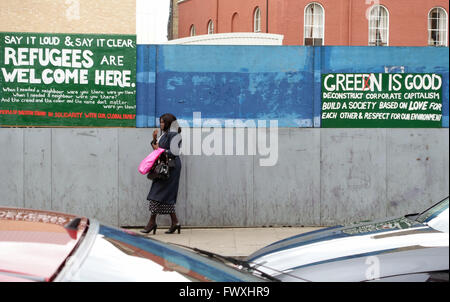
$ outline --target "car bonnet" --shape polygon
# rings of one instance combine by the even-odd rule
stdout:
[[[77,217],[76,216],[55,212],[16,208],[12,208],[0,207],[0,281],[51,281],[76,246],[87,226],[87,219],[83,218],[72,228],[66,226]]]
[[[427,247],[448,246],[448,233],[442,233],[423,224],[415,222],[403,217],[377,222],[366,223],[349,226],[337,226],[294,236],[274,243],[257,251],[245,259],[253,264],[262,265],[259,269],[273,275],[296,268],[357,257],[364,257],[412,247]]]

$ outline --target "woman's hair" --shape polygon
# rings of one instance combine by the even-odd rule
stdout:
[[[176,117],[172,114],[171,113],[167,113],[160,116],[160,121],[163,120],[164,122],[164,127],[163,131],[169,131],[172,124],[174,121],[177,127],[177,132],[180,133],[181,131],[181,129],[176,121]]]

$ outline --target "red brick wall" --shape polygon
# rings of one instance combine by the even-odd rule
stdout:
[[[316,2],[322,5],[325,11],[325,22],[324,45],[349,45],[368,46],[368,21],[366,17],[366,12],[370,6],[376,2],[386,7],[389,13],[389,46],[426,46],[428,41],[427,20],[429,11],[436,6],[443,7],[449,13],[449,0],[373,0],[369,1],[363,0],[321,0]],[[253,17],[254,9],[258,6],[261,11],[261,32],[266,32],[266,0],[187,0],[179,4],[179,38],[189,36],[190,25],[195,23],[197,35],[206,34],[208,22],[211,18],[214,22],[215,33],[224,33],[231,32],[232,17],[234,13],[239,13],[234,32],[253,32]],[[269,5],[268,32],[284,35],[283,45],[303,45],[304,10],[307,5],[314,1],[304,0],[268,0]]]

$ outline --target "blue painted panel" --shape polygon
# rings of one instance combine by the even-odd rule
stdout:
[[[313,102],[314,110],[314,127],[321,127],[321,109],[322,105],[321,98],[322,98],[321,91],[322,60],[322,47],[314,47],[314,86],[312,89],[314,96]]]
[[[312,65],[313,53],[312,47],[294,46],[229,46],[223,45],[219,46],[209,45],[158,45],[158,72],[172,71],[181,72],[246,72],[250,73],[271,72],[294,72],[304,70],[311,70]]]
[[[313,49],[302,47],[246,46],[197,46],[159,46],[158,51],[157,79],[156,88],[157,107],[156,116],[169,112],[175,114],[177,118],[185,120],[193,127],[193,112],[201,112],[202,121],[214,119],[224,126],[224,120],[278,120],[278,127],[313,127],[313,94],[311,89],[313,79],[312,68]]]
[[[187,120],[192,127],[193,112],[201,112],[202,120],[213,119],[218,120],[223,124],[225,120],[235,119],[250,120],[278,120],[279,127],[312,127],[313,106],[311,88],[311,73],[307,72],[271,73],[194,73],[158,72],[157,93],[158,104],[156,112],[157,116],[167,112],[173,113],[180,119]]]
[[[140,128],[143,127],[155,127],[155,119],[156,97],[155,93],[156,83],[156,46],[152,45],[137,45],[137,74],[136,97],[136,127]]]
[[[214,120],[223,126],[225,120],[277,120],[279,127],[320,127],[321,103],[321,73],[378,73],[402,71],[406,73],[440,73],[443,77],[443,127],[448,127],[449,107],[449,67],[448,48],[424,47],[374,47],[340,46],[311,47],[299,46],[223,46],[201,45],[138,45],[137,84],[137,127],[154,127],[159,125],[158,116],[169,111],[193,126],[193,112],[201,112],[202,122]]]
[[[323,52],[322,73],[385,73],[385,67],[399,66],[403,66],[404,73],[434,73],[441,74],[443,78],[442,96],[443,100],[443,112],[442,127],[449,127],[449,63],[448,48],[438,47],[375,47],[363,46],[359,47],[353,46],[332,46],[328,47],[323,47]],[[316,90],[322,88],[320,87],[315,87]]]

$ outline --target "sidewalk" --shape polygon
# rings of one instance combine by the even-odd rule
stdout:
[[[165,234],[166,228],[158,228],[155,235],[151,234],[146,236],[165,242],[174,243],[206,250],[227,256],[234,256],[238,257],[247,256],[259,249],[276,241],[284,239],[288,237],[315,230],[321,229],[323,227],[263,227],[259,228],[189,228],[181,229],[181,234]],[[140,229],[129,229],[130,231],[139,232]]]

